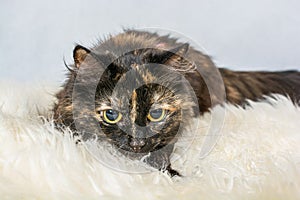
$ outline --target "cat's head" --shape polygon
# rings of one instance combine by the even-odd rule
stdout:
[[[77,46],[74,50],[74,59],[76,67],[73,72],[73,80],[71,81],[80,93],[80,102],[84,102],[88,97],[93,96],[94,110],[83,108],[77,109],[82,119],[87,116],[93,118],[96,125],[101,128],[101,133],[97,133],[99,136],[104,135],[109,141],[120,149],[130,152],[139,153],[146,153],[158,150],[169,144],[175,143],[188,121],[194,116],[198,109],[198,104],[192,94],[191,88],[188,81],[184,78],[186,73],[194,73],[194,65],[183,58],[188,50],[188,44],[184,44],[170,50],[165,50],[152,48],[136,49],[117,56],[108,51],[90,50],[81,46]],[[82,123],[88,126],[93,126],[87,125],[87,121]]]

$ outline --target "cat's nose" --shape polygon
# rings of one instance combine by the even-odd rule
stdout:
[[[143,139],[133,138],[132,138],[129,144],[133,149],[135,151],[139,151],[144,145],[145,147],[145,141]]]

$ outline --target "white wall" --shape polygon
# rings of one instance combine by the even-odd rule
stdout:
[[[71,63],[71,54],[75,43],[80,43],[86,46],[90,46],[99,38],[110,33],[116,33],[124,27],[156,27],[172,29],[190,37],[195,41],[205,47],[207,51],[216,61],[218,65],[243,70],[271,70],[300,69],[300,1],[294,0],[253,0],[249,1],[233,0],[202,0],[198,1],[176,0],[169,1],[155,0],[133,0],[121,1],[105,0],[99,1],[69,0],[65,1],[55,0],[48,1],[34,0],[19,1],[15,0],[1,0],[0,13],[0,80],[8,79],[28,82],[33,81],[40,81],[61,82],[64,76],[63,57]]]

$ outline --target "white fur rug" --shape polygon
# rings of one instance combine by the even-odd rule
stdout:
[[[6,83],[0,83],[0,199],[238,199],[300,199],[300,109],[283,97],[277,97],[277,101],[272,100],[273,106],[268,103],[251,103],[252,107],[245,110],[228,105],[224,108],[216,107],[212,112],[220,112],[226,108],[226,117],[221,137],[211,153],[201,160],[199,155],[201,143],[196,139],[184,155],[173,163],[173,167],[185,175],[181,178],[170,178],[167,174],[157,171],[146,174],[129,174],[116,171],[103,165],[87,152],[83,145],[75,145],[69,134],[62,134],[55,130],[51,122],[44,122],[38,115],[48,116],[55,90],[40,86],[33,87],[29,85]],[[206,114],[201,120],[202,126],[209,122],[210,114]],[[126,162],[126,158],[120,157],[118,163]],[[110,153],[104,150],[102,154]]]

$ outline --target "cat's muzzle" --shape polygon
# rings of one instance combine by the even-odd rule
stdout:
[[[140,152],[142,148],[143,147],[144,147],[146,143],[144,139],[135,138],[131,138],[131,141],[129,143],[130,147],[132,148],[134,152]]]

